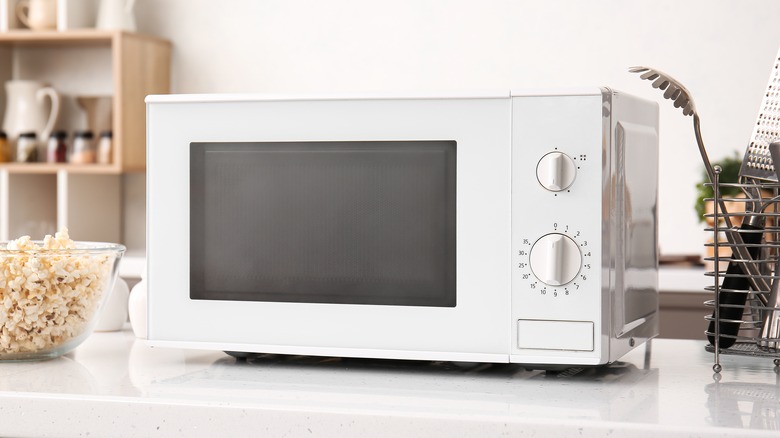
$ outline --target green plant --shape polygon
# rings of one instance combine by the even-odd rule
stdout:
[[[741,159],[735,151],[733,156],[726,157],[713,165],[717,165],[721,167],[722,171],[719,179],[721,183],[738,183],[741,164]],[[699,222],[704,222],[705,206],[705,198],[714,198],[714,192],[712,186],[704,185],[711,182],[710,181],[706,171],[702,171],[700,182],[697,185],[697,196],[695,204],[695,209]],[[720,186],[721,196],[732,197],[741,194],[741,189],[737,187]]]

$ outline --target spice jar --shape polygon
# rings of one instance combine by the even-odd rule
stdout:
[[[70,162],[76,164],[81,164],[96,163],[96,152],[93,140],[94,137],[92,131],[78,131],[74,134],[74,138],[72,147],[72,151],[70,155]]]
[[[17,143],[17,150],[16,161],[19,162],[31,163],[37,161],[38,152],[37,148],[38,146],[37,137],[35,132],[26,132],[20,134]]]
[[[101,132],[97,150],[97,160],[99,164],[111,164],[112,144],[112,131],[104,131]]]
[[[12,162],[12,153],[10,145],[9,145],[6,133],[4,131],[0,131],[0,163],[8,162]]]
[[[52,133],[48,141],[46,157],[46,161],[50,163],[63,163],[67,162],[67,142],[66,144],[67,134],[65,131],[59,130]]]

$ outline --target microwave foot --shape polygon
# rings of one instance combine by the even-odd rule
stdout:
[[[476,362],[451,361],[450,363],[454,366],[459,369],[468,370],[473,370],[479,367],[483,367],[486,363]]]
[[[245,361],[246,360],[252,357],[257,355],[257,353],[246,352],[234,351],[224,351],[226,354],[239,360]]]

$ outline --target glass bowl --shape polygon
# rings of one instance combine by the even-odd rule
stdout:
[[[67,241],[67,246],[52,244],[53,239],[49,235],[45,241],[34,241],[24,238],[8,242],[0,242],[0,361],[35,360],[55,358],[72,350],[90,335],[98,319],[100,310],[112,288],[118,272],[118,266],[126,248],[122,245],[110,243]]]

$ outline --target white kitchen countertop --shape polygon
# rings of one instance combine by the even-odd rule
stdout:
[[[649,355],[643,346],[609,367],[546,374],[512,365],[481,365],[473,367],[448,363],[274,356],[242,362],[220,352],[151,348],[127,331],[94,334],[72,353],[57,359],[40,362],[0,364],[0,436],[85,436],[100,437],[143,436],[351,436],[586,436],[676,437],[773,436],[780,434],[780,383],[771,360],[722,355],[722,381],[713,381],[712,356],[704,351],[703,341],[655,340]]]

